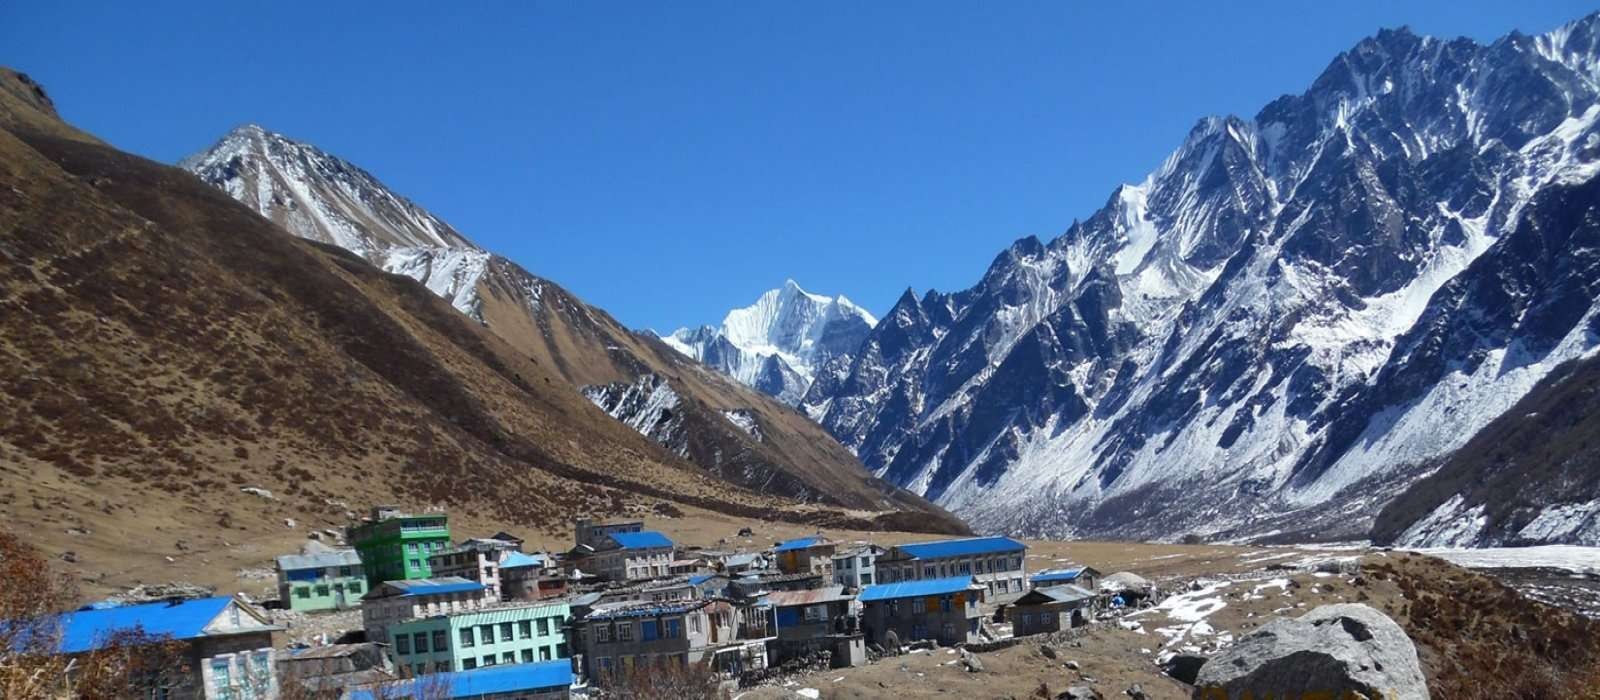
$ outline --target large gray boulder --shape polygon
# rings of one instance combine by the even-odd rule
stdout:
[[[1312,696],[1377,700],[1429,700],[1429,695],[1414,644],[1395,621],[1373,608],[1357,604],[1320,606],[1298,619],[1277,619],[1238,641],[1236,645],[1206,662],[1199,670],[1194,697],[1204,700],[1240,700],[1247,698]]]

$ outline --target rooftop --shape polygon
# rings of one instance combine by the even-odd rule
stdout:
[[[774,552],[781,552],[802,550],[817,546],[832,544],[830,540],[820,535],[799,538],[788,540],[780,543],[774,548]]]
[[[1026,545],[1009,537],[997,536],[942,540],[900,545],[895,548],[910,557],[920,559],[930,559],[1000,553],[1026,551]]]
[[[501,562],[500,565],[502,569],[532,566],[537,566],[541,567],[545,565],[545,558],[541,555],[534,555],[521,552],[508,552]]]
[[[693,600],[691,601],[678,601],[658,603],[654,602],[646,603],[633,602],[595,610],[586,617],[590,620],[599,620],[622,619],[686,613],[708,605],[711,601],[705,600]]]
[[[79,653],[94,649],[113,633],[139,628],[149,635],[168,636],[179,641],[206,636],[205,628],[228,608],[234,599],[224,596],[178,601],[167,601],[80,610],[62,615],[59,649],[62,653]],[[242,631],[279,629],[264,623]]]
[[[473,698],[486,695],[507,694],[570,686],[572,682],[571,659],[563,659],[543,662],[499,665],[467,671],[436,674],[407,682],[417,688],[406,687],[383,690],[382,698],[420,696],[429,692],[437,682],[446,690],[446,698]],[[372,689],[351,691],[350,700],[378,700]]]
[[[849,600],[854,597],[844,593],[843,586],[829,586],[829,587],[791,591],[777,591],[766,594],[766,600],[774,607],[787,607],[803,605],[811,605],[843,600]]]
[[[655,531],[641,531],[639,532],[624,532],[612,533],[608,536],[617,543],[620,548],[625,550],[659,548],[669,548],[673,547],[673,542],[662,533]]]
[[[1087,567],[1072,567],[1043,571],[1030,578],[1034,583],[1058,582],[1069,582],[1074,581],[1081,577]]]
[[[448,577],[385,581],[383,586],[398,591],[396,595],[404,597],[480,591],[484,590],[483,584],[455,576]],[[380,595],[368,594],[373,597],[388,597]]]
[[[356,551],[351,548],[321,553],[294,554],[282,555],[276,558],[277,568],[285,571],[347,566],[361,566],[361,561]]]
[[[1077,586],[1069,584],[1058,585],[1035,589],[1025,595],[1016,602],[1020,605],[1053,602],[1071,602],[1094,598],[1098,594]]]
[[[978,588],[970,576],[963,576],[873,585],[865,587],[859,597],[859,601],[866,602],[914,597],[950,594]]]

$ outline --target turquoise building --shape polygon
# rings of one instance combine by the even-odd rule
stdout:
[[[489,609],[438,615],[390,625],[388,629],[389,641],[398,667],[414,674],[465,671],[489,666],[540,662],[570,657],[564,630],[571,617],[570,606],[565,602],[513,605]]]
[[[360,557],[354,550],[339,550],[326,552],[281,556],[276,559],[279,598],[284,607],[298,611],[338,610],[358,606],[367,590],[365,574]]]

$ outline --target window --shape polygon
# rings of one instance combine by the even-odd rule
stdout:
[[[526,648],[521,651],[521,663],[530,663],[534,661],[532,648]]]
[[[435,630],[432,634],[432,647],[435,652],[443,652],[448,651],[448,633],[444,630]]]
[[[863,556],[859,558],[859,564],[860,568],[868,568],[872,566],[871,558],[867,556]]]
[[[666,631],[665,638],[670,639],[676,639],[682,637],[682,625],[681,620],[673,618],[666,621]]]
[[[611,637],[609,624],[601,623],[595,626],[594,629],[596,641],[601,643],[605,643],[609,642]]]
[[[464,627],[459,630],[459,639],[461,647],[473,647],[475,644],[473,632],[473,628],[469,627]]]
[[[418,554],[418,544],[413,542],[406,545],[406,553],[410,555],[414,555]]]
[[[483,644],[487,645],[496,643],[494,624],[485,624],[480,626],[479,636]]]
[[[948,595],[940,597],[940,606],[941,612],[948,613],[952,611],[953,596]]]
[[[518,639],[529,639],[532,635],[532,621],[524,620],[518,623]],[[541,618],[541,624],[543,621]]]
[[[340,566],[339,569],[339,577],[347,577],[352,576],[351,567],[347,566]]]
[[[971,575],[971,564],[967,562],[964,562],[959,565],[959,573],[965,575]]]
[[[231,657],[212,658],[211,664],[213,687],[216,691],[216,697],[230,700],[233,696],[231,674]]]
[[[320,584],[315,587],[318,597],[324,597],[330,595],[330,589],[328,585],[324,584]],[[238,624],[236,620],[234,624]]]
[[[394,636],[395,648],[396,655],[408,655],[412,653],[409,635],[403,634],[398,634]]]
[[[513,638],[513,622],[506,622],[500,624],[500,641],[511,641]]]
[[[690,627],[692,633],[699,634],[701,631],[700,617],[697,615],[692,615],[690,618]]]
[[[424,632],[418,632],[413,635],[413,639],[412,643],[415,653],[421,654],[429,652],[428,637],[428,633]]]
[[[545,661],[551,660],[552,652],[550,646],[540,647],[540,660]]]
[[[502,653],[501,661],[506,664],[512,664],[516,663],[515,653],[510,651]]]
[[[633,632],[633,627],[631,623],[623,622],[625,623],[618,623],[617,628],[618,637],[619,641],[632,641],[634,637]]]
[[[607,657],[599,657],[597,660],[597,666],[602,674],[611,674],[612,670],[612,660]]]
[[[467,658],[462,660],[462,666],[463,670],[472,670],[477,668],[477,661],[472,658]]]
[[[912,614],[922,614],[926,612],[926,602],[925,598],[918,597],[913,599],[912,604]]]
[[[420,570],[422,565],[419,559],[414,558],[409,560],[409,564],[410,568]]]
[[[931,564],[924,567],[923,576],[929,579],[937,577],[937,568]]]
[[[863,572],[860,574],[861,584],[864,586],[873,584],[873,577],[872,573],[868,572]]]
[[[655,641],[658,637],[658,625],[656,621],[652,620],[640,621],[640,633],[642,641]]]
[[[485,655],[481,658],[480,665],[487,667],[496,665],[496,657],[492,654]]]
[[[302,599],[308,599],[310,596],[310,587],[307,586],[295,587],[295,596]]]
[[[943,637],[947,640],[953,640],[955,636],[955,628],[953,623],[947,622],[943,624]]]
[[[549,618],[538,618],[538,624],[539,636],[545,636],[550,634]]]
[[[450,663],[441,661],[436,663],[434,669],[436,673],[445,673],[450,671]]]
[[[822,622],[826,621],[827,615],[826,605],[812,605],[804,608],[803,615],[805,622],[810,623]]]

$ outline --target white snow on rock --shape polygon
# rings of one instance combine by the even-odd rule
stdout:
[[[825,362],[854,351],[878,320],[873,315],[843,296],[829,297],[804,291],[794,280],[787,280],[782,287],[763,293],[753,305],[728,311],[720,326],[685,327],[660,338],[676,350],[718,370],[747,385],[762,390],[792,405],[799,403]]]
[[[1571,545],[1541,545],[1543,546],[1468,549],[1450,548],[1419,548],[1412,551],[1443,559],[1459,566],[1470,568],[1548,568],[1562,569],[1578,573],[1600,574],[1600,547]]]

